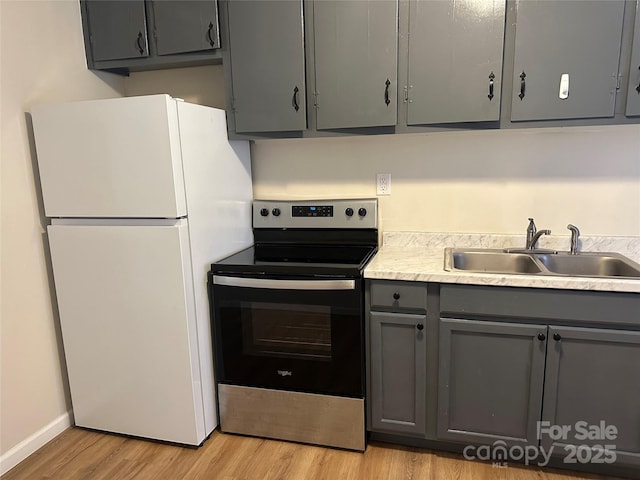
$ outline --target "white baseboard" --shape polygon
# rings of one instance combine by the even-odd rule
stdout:
[[[72,411],[59,416],[59,417],[12,448],[0,457],[0,475],[3,475],[21,462],[37,450],[67,429],[72,425]]]

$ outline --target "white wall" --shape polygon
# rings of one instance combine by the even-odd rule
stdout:
[[[223,69],[222,65],[210,65],[197,67],[170,69],[158,71],[133,72],[124,80],[125,96],[131,96],[165,93],[177,98],[181,98],[189,102],[224,109],[225,103]]]
[[[539,228],[549,228],[558,234],[567,234],[566,225],[573,222],[585,235],[640,235],[640,125],[438,133],[383,136],[312,139],[257,140],[252,148],[252,166],[255,198],[300,198],[375,197],[375,179],[378,172],[392,173],[391,195],[379,197],[382,231],[409,230],[439,232],[524,233],[530,217],[534,217]]]
[[[78,0],[0,0],[1,135],[1,221],[0,225],[1,267],[0,293],[1,299],[0,449],[2,472],[31,447],[46,438],[47,431],[63,423],[70,408],[59,338],[59,327],[48,269],[44,219],[42,213],[39,186],[34,178],[33,153],[28,122],[25,114],[34,103],[124,96],[123,78],[108,74],[95,74],[86,69]]]

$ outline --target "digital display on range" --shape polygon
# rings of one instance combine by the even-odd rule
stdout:
[[[292,217],[333,217],[333,206],[328,206],[292,206]]]

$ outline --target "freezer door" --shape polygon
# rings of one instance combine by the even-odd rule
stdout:
[[[212,389],[213,378],[201,380],[198,356],[198,342],[186,220],[178,220],[173,226],[53,225],[48,228],[52,261],[73,410],[76,425],[107,431],[193,445],[199,445],[209,432],[204,423],[202,388]]]
[[[187,215],[184,186],[177,109],[177,101],[166,95],[146,96],[33,106],[32,117],[38,164],[46,216],[52,217],[175,218]]]

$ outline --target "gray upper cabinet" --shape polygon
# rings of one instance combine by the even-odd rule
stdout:
[[[176,0],[80,0],[87,64],[90,69],[107,70],[125,74],[131,71],[221,63],[219,26],[217,0],[184,1]]]
[[[511,121],[613,117],[615,104],[624,10],[624,0],[571,1],[559,0],[516,0],[516,29]]]
[[[631,59],[629,73],[629,82],[626,109],[626,116],[640,116],[640,0],[637,1],[636,6],[635,26],[634,30],[633,39]]]
[[[302,0],[262,1],[233,0],[228,3],[232,100],[236,132],[271,132],[301,130],[306,129],[306,101],[303,14]]]
[[[438,437],[442,439],[475,443],[501,441],[510,444],[528,444],[537,445],[537,422],[540,417],[542,402],[547,326],[451,319],[440,319],[438,410]]]
[[[147,57],[149,53],[145,6],[144,0],[133,0],[131,1],[93,1],[87,2],[88,7],[88,21],[90,29],[90,36],[93,58],[96,61],[114,60]]]
[[[407,88],[408,108],[407,123],[411,125],[462,122],[499,121],[505,15],[505,0],[485,0],[480,2],[458,1],[409,0],[409,39],[408,82]]]
[[[548,451],[554,441],[556,451],[568,454],[572,449],[565,449],[566,445],[604,446],[611,445],[617,464],[640,466],[640,332],[568,327],[549,327],[542,420],[548,425],[569,426],[567,438],[554,438],[548,433],[541,434],[541,445]],[[582,434],[587,426],[601,426],[601,421],[617,430],[615,436],[585,438]],[[600,459],[600,463],[612,458],[610,453],[602,453],[595,450],[581,454],[578,459]]]
[[[370,383],[371,429],[384,432],[394,432],[419,436],[424,436],[426,431],[426,363],[426,315],[371,312],[370,319],[370,368],[371,376]]]
[[[397,70],[398,0],[372,0],[350,1],[323,0],[313,2],[314,53],[316,108],[316,128],[321,129],[333,129],[357,127],[395,126],[397,118]]]
[[[154,13],[155,35],[158,55],[166,55],[220,48],[218,20],[216,2],[196,0],[197,1],[181,1],[178,6],[172,1],[155,1],[151,3]]]

